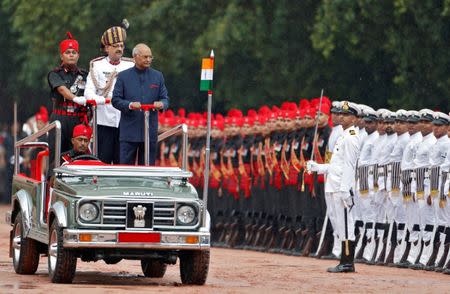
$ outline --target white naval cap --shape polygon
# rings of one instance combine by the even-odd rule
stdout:
[[[396,113],[386,109],[386,110],[382,112],[381,117],[384,122],[393,123],[394,123],[397,115],[396,114]]]
[[[433,111],[429,109],[423,109],[419,111],[420,116],[420,120],[431,122],[434,120],[434,111]]]
[[[420,120],[420,114],[419,112],[414,110],[411,110],[407,112],[408,114],[407,122],[416,123]]]
[[[362,112],[362,116],[365,121],[375,121],[378,119],[378,115],[377,111],[375,111],[372,107],[365,105],[363,105],[363,107],[361,111]]]
[[[406,122],[408,117],[408,111],[407,111],[403,109],[400,109],[395,112],[396,116],[396,120],[399,121]]]
[[[340,101],[333,101],[331,105],[332,105],[332,106],[330,110],[331,113],[339,113],[340,111],[341,105],[342,107],[342,102]]]
[[[434,112],[434,117],[433,124],[436,125],[449,125],[450,123],[450,116],[444,113],[440,112]]]
[[[377,113],[379,120],[383,120],[383,114],[388,111],[390,110],[383,108],[381,108],[377,110]]]
[[[343,113],[348,113],[352,114],[356,116],[360,115],[361,111],[360,107],[355,103],[347,101],[342,101],[341,109],[340,112]]]

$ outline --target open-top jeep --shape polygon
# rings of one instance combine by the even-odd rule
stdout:
[[[13,259],[14,269],[19,274],[32,274],[36,272],[41,254],[48,255],[48,271],[52,282],[61,283],[71,283],[75,275],[77,260],[86,261],[95,261],[102,260],[108,264],[116,264],[122,259],[140,260],[143,273],[147,277],[162,277],[165,273],[167,264],[175,264],[179,258],[181,281],[185,284],[204,284],[208,275],[210,242],[209,219],[204,203],[199,197],[194,187],[188,182],[191,172],[185,170],[186,163],[187,129],[185,125],[181,125],[160,136],[159,139],[181,132],[183,149],[183,167],[155,167],[145,166],[107,165],[89,156],[81,158],[59,167],[59,142],[56,138],[55,167],[50,181],[45,175],[45,162],[48,162],[49,148],[48,143],[35,141],[38,137],[55,128],[58,139],[61,124],[57,121],[35,134],[16,143],[16,168],[14,176],[11,209],[5,217],[12,226],[10,237],[10,255]],[[33,148],[39,151],[33,159],[34,163],[29,174],[19,171],[18,155],[21,148]]]

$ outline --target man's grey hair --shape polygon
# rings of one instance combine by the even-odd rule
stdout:
[[[132,56],[134,57],[140,53],[138,46],[138,45],[134,47],[132,51]]]

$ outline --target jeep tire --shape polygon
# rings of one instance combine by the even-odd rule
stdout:
[[[58,223],[57,219],[54,219],[51,226],[49,234],[48,253],[48,268],[50,280],[54,283],[72,283],[73,279],[75,275],[77,259],[74,253],[68,250],[63,248],[63,232]]]
[[[142,259],[141,262],[141,267],[145,277],[156,278],[161,278],[163,277],[165,273],[167,268],[167,264],[159,260],[151,259]]]
[[[202,250],[200,251],[182,251],[179,256],[180,260],[180,273],[181,279],[183,284],[200,285],[205,284],[207,278],[209,266],[210,256],[210,250]]]
[[[24,229],[22,215],[20,211],[15,218],[13,229],[12,242],[13,261],[14,269],[17,274],[22,274],[26,275],[30,274],[34,274],[37,270],[39,263],[38,241],[28,238],[24,238]]]

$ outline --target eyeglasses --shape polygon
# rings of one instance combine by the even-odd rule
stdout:
[[[155,59],[154,58],[152,55],[145,55],[137,54],[137,56],[139,56],[145,59],[150,59],[151,61]]]

